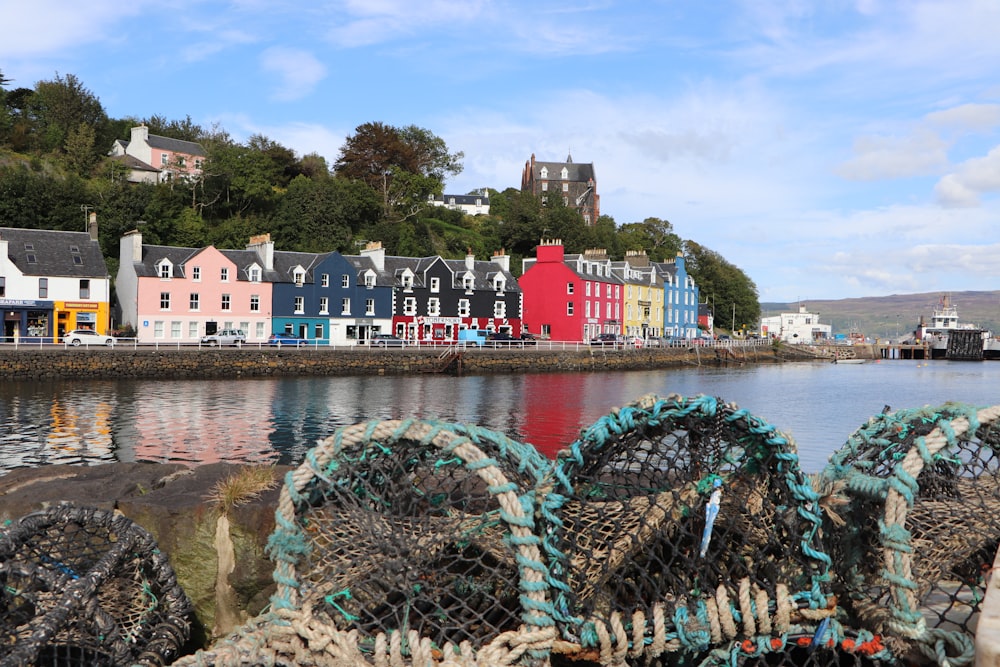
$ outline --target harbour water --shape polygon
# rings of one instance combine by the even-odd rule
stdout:
[[[795,439],[804,471],[816,473],[858,427],[885,408],[903,409],[954,401],[982,406],[1000,404],[1000,364],[993,362],[893,361],[850,365],[799,363],[722,368],[696,367],[651,371],[475,376],[458,377],[431,375],[400,377],[277,378],[233,380],[164,380],[61,382],[9,382],[0,387],[0,475],[19,467],[61,463],[93,465],[115,461],[175,462],[191,465],[214,462],[298,464],[308,449],[339,426],[366,421],[414,417],[476,424],[532,444],[550,456],[574,439],[581,430],[612,410],[648,394],[712,395],[746,409]]]

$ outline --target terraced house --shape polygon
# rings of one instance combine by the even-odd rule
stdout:
[[[107,333],[110,321],[110,277],[98,242],[96,215],[91,213],[87,232],[54,231],[13,228],[0,228],[0,320],[3,324],[2,335],[5,342],[28,341],[60,342],[65,333],[78,328]]]
[[[644,250],[638,251],[627,251],[625,259],[619,262],[612,262],[612,269],[624,284],[623,307],[623,334],[628,337],[636,337],[642,339],[657,338],[663,335],[664,307],[664,293],[661,275],[652,265]]]

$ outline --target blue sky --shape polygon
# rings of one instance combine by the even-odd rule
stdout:
[[[655,217],[671,221],[676,232],[721,254],[755,280],[762,301],[789,301],[928,292],[1000,289],[1000,38],[1000,3],[993,0],[892,1],[870,0],[704,0],[582,1],[462,0],[213,1],[1,0],[0,70],[18,87],[70,73],[80,78],[113,117],[160,115],[223,127],[238,141],[258,132],[303,154],[316,151],[333,163],[344,140],[358,125],[373,121],[427,128],[464,156],[464,171],[447,184],[446,193],[465,193],[480,187],[519,187],[522,168],[533,152],[539,160],[594,163],[603,212],[622,224]]]

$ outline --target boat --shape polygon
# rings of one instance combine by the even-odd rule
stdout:
[[[1000,357],[1000,343],[996,343],[990,331],[981,329],[978,325],[965,322],[960,322],[956,305],[952,304],[949,295],[944,295],[932,312],[930,324],[925,323],[922,316],[919,327],[915,332],[915,343],[926,343],[931,358],[944,358],[948,356],[949,342],[950,335],[958,331],[967,332],[978,332],[982,338],[982,345],[983,357],[986,357],[987,350],[996,345],[996,354]]]
[[[839,358],[834,360],[834,363],[839,364],[854,364],[852,365],[862,364],[866,363],[866,359],[860,358]]]

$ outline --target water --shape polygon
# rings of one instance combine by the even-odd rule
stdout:
[[[476,424],[533,444],[549,455],[574,439],[582,429],[610,411],[647,393],[716,396],[738,405],[790,435],[797,442],[803,470],[817,473],[854,430],[885,407],[903,409],[954,401],[982,406],[1000,404],[1000,364],[994,362],[892,361],[855,365],[815,364],[751,365],[740,368],[688,368],[635,372],[545,374],[459,377],[439,376],[201,380],[82,381],[47,383],[5,383],[0,388],[0,475],[14,468],[56,463],[95,464],[117,461],[177,462],[187,464],[226,462],[298,464],[307,450],[339,426],[375,419],[432,418]]]

